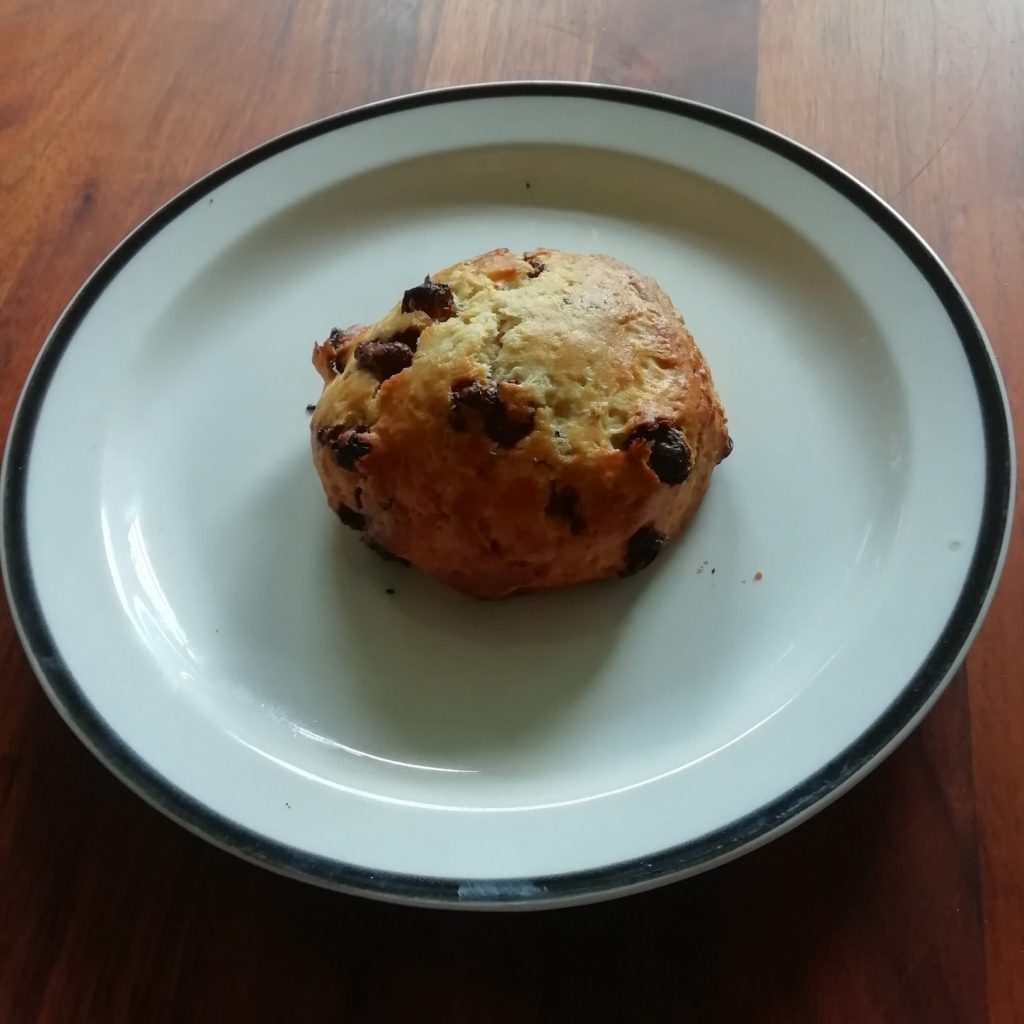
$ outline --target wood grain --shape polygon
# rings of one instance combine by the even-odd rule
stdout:
[[[951,267],[977,310],[998,357],[1021,436],[1024,371],[1020,341],[1024,302],[1019,282],[1024,263],[1024,79],[1022,72],[1024,10],[1011,0],[893,4],[868,2],[776,0],[762,10],[758,118],[827,154],[857,174],[904,213]],[[1005,1022],[1024,1020],[1024,790],[1015,781],[1024,771],[1024,739],[1019,725],[1024,707],[1019,681],[1024,657],[1024,639],[1018,626],[1024,606],[1024,551],[1018,514],[1005,573],[988,618],[968,660],[969,692],[954,690],[954,699],[969,700],[982,889],[992,1021]],[[945,773],[966,773],[967,766],[949,762]]]
[[[240,863],[173,826],[124,789],[75,741],[37,688],[0,603],[0,1022],[282,1020],[687,1020],[1007,1022],[1024,1019],[1024,742],[1020,667],[1024,660],[1024,548],[1017,536],[1000,591],[967,666],[923,725],[885,765],[841,801],[781,841],[706,876],[627,901],[544,915],[460,915],[389,907],[301,886]],[[589,78],[683,94],[755,117],[827,153],[891,199],[954,267],[989,331],[1020,420],[1024,364],[1017,337],[1024,315],[1024,24],[1014,0],[817,0],[636,0],[300,0],[281,5],[267,0],[0,0],[0,430],[4,435],[21,383],[50,324],[93,266],[145,214],[216,164],[288,127],[361,102],[423,87],[502,78]]]
[[[976,884],[975,823],[969,778],[950,784],[945,774],[949,757],[964,758],[964,706],[947,695],[933,721],[854,792],[791,835],[710,875],[626,901],[536,915],[466,915],[383,906],[292,883],[231,859],[160,818],[95,765],[41,701],[31,700],[33,747],[25,752],[15,801],[4,810],[9,845],[0,864],[6,883],[0,906],[10,942],[0,964],[0,1020],[416,1020],[425,1007],[443,1021],[670,1020],[685,1006],[687,1020],[974,1021],[984,1019],[985,970]]]

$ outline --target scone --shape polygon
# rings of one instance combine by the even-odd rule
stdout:
[[[330,504],[340,519],[379,552],[405,561],[460,590],[484,599],[630,574],[652,563],[665,542],[683,529],[709,485],[713,469],[732,449],[724,412],[704,358],[668,297],[654,281],[611,257],[538,249],[521,256],[501,248],[453,265],[411,288],[388,314],[372,325],[336,330],[314,350],[313,361],[325,383],[311,422],[313,458]]]

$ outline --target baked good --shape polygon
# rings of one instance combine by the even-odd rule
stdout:
[[[653,280],[611,257],[537,249],[520,256],[500,248],[439,271],[405,292],[401,301],[377,323],[333,330],[312,356],[325,384],[311,421],[313,459],[330,504],[344,523],[380,552],[404,560],[461,591],[487,598],[629,574],[647,566],[694,513],[715,467],[732,449],[726,419],[704,358],[668,297]]]

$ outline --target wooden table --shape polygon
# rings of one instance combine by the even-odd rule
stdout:
[[[966,666],[924,724],[887,763],[837,805],[769,847],[708,875],[625,901],[549,914],[475,915],[396,908],[316,890],[249,867],[185,833],[132,796],[74,740],[36,685],[3,606],[0,621],[0,1021],[439,1021],[632,1020],[1012,1022],[1024,1019],[1024,552],[1019,523],[997,599]],[[848,167],[908,216],[958,275],[996,346],[1019,423],[1024,422],[1024,13],[1020,0],[178,0],[0,0],[0,419],[4,432],[24,377],[49,327],[87,273],[139,219],[196,177],[244,149],[294,125],[368,100],[449,83],[516,78],[581,78],[659,89],[719,105],[791,134]]]

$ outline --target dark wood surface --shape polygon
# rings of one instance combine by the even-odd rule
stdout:
[[[1008,1022],[1024,1020],[1024,545],[1017,535],[998,595],[966,666],[919,730],[861,786],[806,825],[768,847],[708,875],[629,900],[548,914],[471,915],[388,907],[299,885],[243,864],[173,826],[122,787],[72,738],[33,680],[5,608],[0,606],[0,1022],[155,1021],[628,1020]],[[89,271],[136,222],[187,183],[232,155],[298,123],[372,99],[457,82],[538,77],[591,79],[663,90],[726,107],[793,135],[847,166],[905,213],[958,274],[997,350],[1019,422],[1024,412],[1024,10],[1019,0],[300,0],[0,0],[0,428],[4,436],[20,386],[50,325]]]

